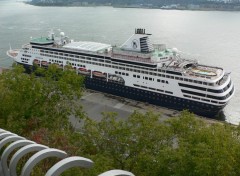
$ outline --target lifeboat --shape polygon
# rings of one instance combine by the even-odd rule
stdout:
[[[81,74],[89,75],[90,74],[90,70],[88,70],[85,68],[79,68],[79,71],[77,71]]]
[[[48,62],[46,61],[41,61],[41,66],[48,66]]]
[[[92,72],[93,76],[104,78],[106,77],[106,74],[98,71],[94,71]]]
[[[40,65],[40,61],[38,59],[34,59],[33,62],[33,64]]]

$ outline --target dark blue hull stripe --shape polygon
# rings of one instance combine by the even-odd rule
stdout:
[[[223,106],[216,106],[204,103],[194,101],[186,99],[168,95],[149,91],[136,88],[130,87],[120,84],[113,82],[106,82],[105,80],[94,78],[86,77],[85,82],[85,84],[86,88],[95,90],[111,94],[120,96],[139,101],[145,102],[156,105],[166,107],[172,109],[181,110],[188,109],[189,111],[199,115],[208,117],[212,118],[217,116],[221,110],[225,107]]]

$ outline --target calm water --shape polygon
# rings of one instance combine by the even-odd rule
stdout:
[[[5,53],[11,43],[12,48],[20,48],[22,44],[29,42],[31,36],[35,37],[47,34],[50,29],[60,29],[65,32],[68,36],[77,40],[88,40],[109,43],[119,45],[123,43],[133,33],[135,28],[139,27],[147,29],[146,31],[153,34],[152,39],[154,43],[165,43],[170,47],[176,47],[181,51],[183,51],[191,57],[195,57],[202,63],[221,66],[230,71],[236,90],[235,96],[230,102],[224,110],[227,121],[236,124],[240,123],[240,108],[238,107],[240,100],[239,87],[240,89],[240,22],[240,12],[218,12],[161,10],[157,9],[126,9],[105,7],[37,7],[24,4],[14,0],[0,1],[0,66],[6,67],[11,66],[12,60],[7,58]]]

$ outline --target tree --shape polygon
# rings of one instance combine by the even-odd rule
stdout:
[[[101,155],[109,159],[112,168],[118,168],[129,171],[133,172],[137,175],[151,175],[149,171],[153,167],[157,165],[155,157],[160,151],[173,145],[172,134],[168,127],[163,124],[164,123],[159,123],[159,114],[155,114],[151,112],[144,114],[138,112],[134,112],[127,120],[116,120],[116,113],[104,113],[101,121],[99,122],[88,119],[86,120],[82,130],[81,140],[82,142],[82,154],[88,154],[90,158],[95,155]],[[147,165],[149,161],[153,165]]]
[[[34,136],[35,130],[41,130],[50,131],[54,129],[63,129],[72,128],[68,119],[69,115],[73,115],[77,118],[79,118],[83,115],[81,107],[77,102],[82,94],[84,78],[69,70],[62,71],[52,64],[47,70],[39,68],[33,74],[24,74],[24,69],[20,66],[15,66],[12,70],[0,75],[0,99],[1,97],[0,106],[0,125],[1,127],[24,136]],[[38,137],[39,143],[42,140]],[[44,76],[35,76],[40,74]]]

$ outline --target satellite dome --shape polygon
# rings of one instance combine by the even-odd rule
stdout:
[[[61,37],[65,36],[65,33],[64,32],[60,32],[60,36],[63,36]]]
[[[177,48],[172,48],[173,53],[176,54],[179,52]]]

